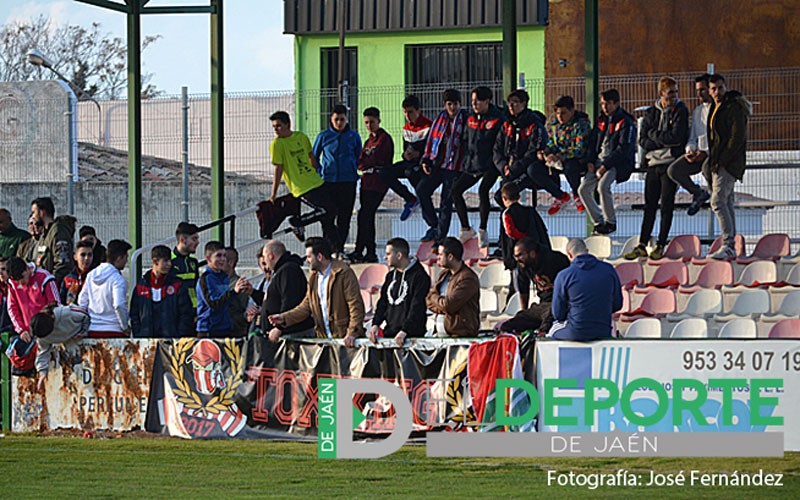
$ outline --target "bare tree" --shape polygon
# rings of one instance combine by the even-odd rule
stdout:
[[[29,64],[25,56],[31,49],[39,49],[53,61],[53,67],[66,76],[90,96],[107,99],[120,99],[125,95],[127,82],[127,46],[124,40],[103,31],[100,23],[92,23],[89,28],[76,25],[54,26],[46,15],[24,22],[15,21],[0,27],[0,81],[20,81],[50,78],[49,70]],[[150,98],[162,93],[150,82],[153,73],[142,73],[142,98]],[[159,39],[161,35],[144,37],[141,46],[142,52]]]

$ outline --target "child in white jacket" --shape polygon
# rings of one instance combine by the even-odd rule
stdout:
[[[128,243],[121,240],[111,240],[107,248],[107,262],[100,265],[88,274],[84,286],[79,295],[78,305],[88,311],[91,319],[91,323],[88,336],[92,338],[119,338],[128,337],[130,333],[127,300],[127,283],[120,271],[125,268],[128,261],[128,251],[131,247]]]
[[[35,363],[38,374],[38,388],[41,390],[48,371],[49,363],[52,356],[53,345],[78,340],[84,337],[90,326],[90,320],[88,312],[80,307],[59,305],[54,303],[45,307],[42,311],[33,316],[30,323],[32,335],[37,339],[38,348]]]

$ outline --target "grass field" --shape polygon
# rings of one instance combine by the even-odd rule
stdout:
[[[714,498],[783,499],[800,498],[800,453],[787,454],[783,459],[674,459],[428,459],[423,446],[407,446],[395,454],[379,460],[325,461],[316,459],[316,444],[266,441],[185,441],[176,439],[129,437],[114,439],[93,439],[13,435],[0,438],[0,498],[63,498],[120,497],[133,498],[176,497],[386,498],[550,498]],[[784,474],[783,487],[602,487],[591,491],[587,487],[547,485],[547,470],[587,473],[614,473],[624,468],[647,479],[651,470],[666,473],[676,473],[693,469],[710,472],[758,472]]]

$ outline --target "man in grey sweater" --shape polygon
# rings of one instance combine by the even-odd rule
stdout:
[[[39,391],[43,389],[54,345],[82,339],[88,330],[90,323],[90,317],[86,310],[76,306],[58,305],[54,303],[48,306],[32,317],[30,324],[32,335],[36,338],[38,345],[38,351],[35,362],[36,369],[39,375],[37,387]]]

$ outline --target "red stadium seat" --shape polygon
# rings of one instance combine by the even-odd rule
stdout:
[[[781,257],[788,256],[790,252],[790,240],[788,234],[766,234],[757,243],[752,255],[745,257],[740,257],[735,260],[739,264],[748,264],[760,260],[777,260]]]
[[[733,281],[733,268],[729,261],[711,259],[711,261],[704,265],[701,269],[694,283],[688,286],[681,286],[678,290],[682,293],[690,293],[702,288],[709,288],[718,289],[724,285],[730,285]]]
[[[621,262],[614,267],[618,275],[623,288],[630,288],[634,286],[643,284],[644,280],[642,267],[638,261]]]
[[[769,333],[769,338],[800,338],[800,319],[796,318],[785,319],[775,324],[771,329]]]
[[[679,261],[671,261],[658,265],[656,270],[653,276],[646,285],[662,288],[669,287],[674,288],[680,285],[686,285],[688,281],[688,272],[683,262]]]
[[[383,264],[371,264],[364,268],[358,280],[360,288],[363,290],[369,290],[374,294],[376,286],[379,290],[383,283],[389,268]]]
[[[687,262],[694,258],[700,257],[701,245],[698,235],[681,235],[672,239],[668,244],[665,250],[664,257],[658,260],[648,259],[647,264],[652,265],[658,265],[670,262],[676,260]]]

